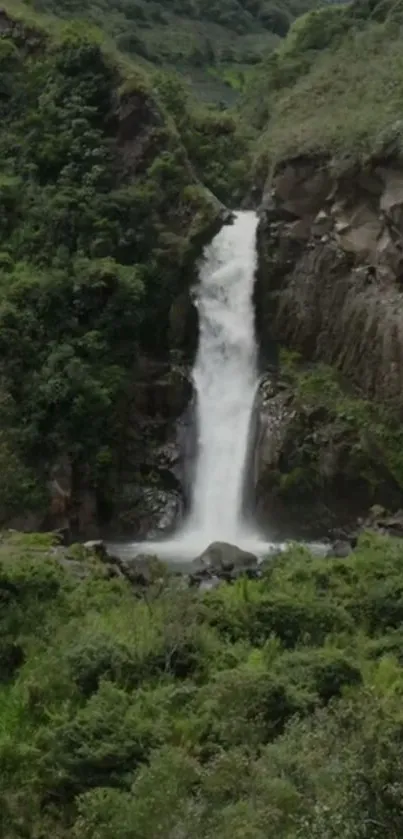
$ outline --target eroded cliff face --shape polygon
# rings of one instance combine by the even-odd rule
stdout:
[[[338,173],[331,159],[318,157],[290,159],[274,172],[263,198],[258,236],[260,262],[256,288],[257,326],[264,354],[272,360],[275,346],[297,351],[308,365],[327,365],[339,374],[349,395],[345,398],[336,389],[333,402],[317,377],[315,399],[290,382],[262,385],[261,404],[261,429],[256,458],[257,512],[261,523],[277,528],[282,536],[294,524],[296,534],[317,535],[338,525],[348,526],[375,501],[396,509],[403,499],[399,460],[399,422],[403,407],[403,167],[393,159],[376,159],[364,167]],[[390,411],[395,420],[394,430],[374,430],[377,421],[370,414],[373,406]]]
[[[393,160],[375,161],[362,170],[352,170],[338,177],[332,170],[332,162],[325,159],[302,159],[290,160],[276,172],[263,200],[259,232],[260,268],[257,291],[258,324],[264,342],[268,336],[300,352],[305,359],[322,361],[334,365],[359,387],[364,396],[403,407],[403,167],[398,167]]]

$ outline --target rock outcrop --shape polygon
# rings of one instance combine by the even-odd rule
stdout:
[[[255,519],[262,531],[275,540],[292,539],[322,539],[327,535],[331,536],[335,528],[342,526],[349,531],[354,528],[358,518],[365,515],[373,500],[373,487],[372,476],[376,474],[377,465],[359,447],[360,440],[357,431],[349,429],[322,405],[310,406],[299,399],[292,384],[269,378],[261,384],[259,396],[259,429],[254,458],[255,506]],[[398,503],[399,493],[390,475],[382,484],[382,465],[378,472],[379,490],[386,501]]]
[[[263,343],[279,341],[300,352],[305,359],[320,360],[335,366],[357,385],[365,396],[403,408],[403,169],[391,160],[374,159],[364,169],[354,168],[338,174],[328,158],[295,158],[280,166],[267,186],[261,208],[259,235],[260,267],[256,293],[258,326]]]
[[[148,537],[154,539],[171,533],[183,514],[186,503],[184,475],[186,468],[184,461],[186,454],[185,440],[186,436],[186,414],[193,395],[193,387],[187,368],[147,357],[140,357],[133,373],[133,381],[120,408],[122,433],[118,448],[113,478],[114,492],[107,500],[102,533],[114,539],[118,538],[140,540]]]
[[[190,578],[191,584],[201,585],[209,581],[213,583],[218,580],[232,581],[241,576],[253,577],[258,575],[258,560],[255,555],[236,546],[225,542],[215,542],[210,544],[202,554],[193,561],[190,571]]]

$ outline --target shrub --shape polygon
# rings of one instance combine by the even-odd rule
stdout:
[[[38,767],[39,775],[47,796],[62,796],[68,799],[78,792],[98,786],[128,786],[133,774],[140,764],[146,760],[152,749],[158,745],[159,733],[154,724],[141,717],[139,706],[131,696],[108,682],[104,682],[83,707],[70,717],[65,715],[55,719],[49,727],[38,732],[36,746],[41,752]]]

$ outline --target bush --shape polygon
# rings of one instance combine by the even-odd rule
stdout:
[[[287,690],[283,683],[264,671],[245,666],[232,670],[224,671],[216,675],[213,681],[202,691],[195,710],[194,723],[205,754],[215,753],[218,748],[227,748],[235,746],[244,746],[257,747],[259,743],[266,742],[283,730],[286,721],[300,709],[296,696]]]
[[[100,634],[78,642],[69,649],[66,656],[72,680],[86,698],[97,692],[100,686],[101,681],[105,680],[113,682],[122,687],[130,687],[141,679],[140,674],[136,672],[136,659],[127,647],[105,635]]]
[[[330,632],[340,632],[351,628],[351,620],[346,612],[338,606],[309,597],[302,599],[299,603],[291,596],[280,592],[275,596],[263,592],[259,595],[243,601],[241,596],[236,604],[228,603],[226,596],[218,593],[216,597],[207,603],[206,617],[218,631],[233,642],[244,638],[254,645],[262,646],[274,633],[286,647],[293,647],[301,640],[308,643],[321,644]]]
[[[41,752],[38,768],[40,778],[47,797],[61,796],[67,800],[78,792],[98,786],[129,786],[133,774],[140,764],[146,760],[152,749],[158,745],[159,734],[154,724],[141,716],[140,707],[128,694],[105,681],[83,707],[70,717],[57,719],[46,729],[38,732],[36,746]]]
[[[190,824],[191,809],[189,799],[199,779],[199,772],[196,762],[178,748],[164,748],[152,754],[149,765],[141,770],[133,785],[130,796],[110,790],[99,790],[81,797],[79,804],[80,815],[75,826],[75,835],[85,837],[93,836],[94,829],[102,839],[112,835],[111,826],[118,836],[131,836],[134,831],[145,839],[164,839],[183,820]]]
[[[359,668],[337,650],[328,649],[326,648],[314,649],[305,648],[284,654],[274,663],[274,672],[276,672],[289,683],[300,689],[305,689],[311,694],[313,698],[317,697],[320,702],[326,704],[332,699],[341,696],[345,687],[361,685],[362,676]]]

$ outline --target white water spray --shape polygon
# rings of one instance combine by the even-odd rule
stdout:
[[[256,265],[256,231],[258,220],[254,212],[238,212],[232,225],[225,225],[206,249],[200,271],[196,300],[199,316],[199,345],[193,375],[197,398],[198,453],[190,516],[181,536],[205,546],[216,540],[238,543],[246,537],[242,514],[242,505],[251,416],[258,382],[253,302],[253,290]]]

